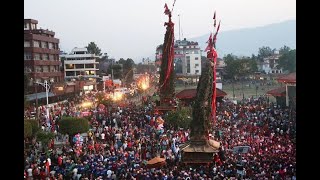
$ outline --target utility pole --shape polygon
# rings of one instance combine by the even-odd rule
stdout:
[[[49,118],[49,108],[48,104],[49,104],[48,98],[48,94],[50,87],[50,85],[49,85],[47,80],[45,80],[44,83],[35,83],[41,85],[45,88],[46,92],[46,98],[47,102],[46,113],[48,120]]]
[[[41,120],[38,119],[39,115],[38,110],[38,102],[37,89],[37,85],[34,85],[36,97],[36,118],[35,116],[37,123],[38,121],[38,127],[40,127],[40,122],[39,121]]]

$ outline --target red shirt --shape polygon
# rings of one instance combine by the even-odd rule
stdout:
[[[127,145],[128,148],[131,148],[132,146],[132,142],[130,140]]]
[[[41,180],[45,180],[46,179],[46,175],[45,171],[41,171],[40,174],[40,176]]]
[[[57,160],[58,161],[58,165],[61,166],[62,164],[62,157],[60,155]]]

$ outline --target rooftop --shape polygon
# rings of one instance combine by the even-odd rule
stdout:
[[[278,82],[289,83],[296,83],[296,72],[295,72],[281,76],[278,78],[277,77]]]

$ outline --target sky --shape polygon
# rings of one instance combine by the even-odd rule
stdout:
[[[64,51],[68,53],[75,47],[83,47],[87,46],[89,42],[95,42],[101,48],[102,52],[117,60],[121,58],[132,58],[136,63],[147,57],[154,61],[155,51],[157,46],[163,43],[165,31],[164,23],[169,19],[164,13],[164,4],[167,3],[170,10],[171,10],[174,0],[53,0],[24,0],[24,18],[38,20],[38,27],[51,30],[55,32],[55,37],[60,39],[60,50]],[[179,14],[180,16],[180,38],[194,38],[209,33],[213,27],[213,15],[215,10],[218,21],[221,20],[220,32],[224,31],[255,27],[276,23],[288,20],[296,19],[296,0],[176,0],[173,12],[172,20],[175,24],[175,39],[179,39]]]

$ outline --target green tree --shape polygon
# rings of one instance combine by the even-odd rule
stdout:
[[[256,60],[254,59],[250,59],[248,60],[249,62],[250,69],[249,73],[253,73],[258,71],[258,65]]]
[[[141,74],[145,73],[146,72],[155,72],[156,70],[156,66],[151,64],[147,65],[149,64],[144,64],[140,63],[138,64],[137,64],[135,68],[136,68],[136,73]]]
[[[251,58],[244,58],[240,59],[237,57],[230,54],[224,57],[226,65],[225,70],[225,78],[228,79],[235,79],[247,76],[257,71],[258,71],[257,60],[256,62],[254,54]]]
[[[288,52],[279,57],[278,64],[278,68],[283,68],[281,69],[286,70],[290,72],[291,74],[291,72],[295,72],[296,70],[296,50],[294,49],[295,50],[291,50]]]
[[[102,55],[101,50],[95,43],[96,42],[90,42],[87,47],[86,47],[89,53],[91,54],[95,54],[97,56],[101,56]]]
[[[60,132],[63,134],[69,134],[71,138],[71,136],[73,136],[78,133],[83,133],[88,131],[89,129],[89,125],[88,120],[87,120],[84,118],[64,117],[59,121]]]
[[[270,56],[273,55],[274,52],[273,51],[270,47],[266,46],[262,46],[264,47],[259,48],[258,55],[259,60],[264,60],[262,59]]]
[[[122,57],[119,61],[120,64],[122,64],[123,70],[122,78],[123,76],[124,80],[123,78],[125,84],[128,85],[132,83],[133,81],[133,69],[135,65],[135,63],[132,59],[128,58],[127,60],[124,60]]]
[[[31,119],[26,119],[26,121],[29,121],[32,127],[32,135],[35,136],[36,134],[40,129],[39,125],[37,120]]]
[[[48,147],[48,143],[56,136],[54,134],[50,132],[46,132],[41,130],[42,131],[38,131],[36,135],[37,140],[40,142],[41,142],[42,148],[43,146],[46,151]]]
[[[289,49],[291,48],[285,45],[284,46],[280,48],[279,53],[281,55],[288,53],[291,49]]]
[[[192,119],[191,118],[192,113],[191,112],[191,108],[180,108],[182,109],[178,109],[175,111],[170,111],[165,118],[165,123],[177,129],[178,128],[189,128]]]
[[[238,71],[236,75],[239,77],[245,77],[257,71],[258,70],[257,63],[256,61],[251,59],[252,58],[245,58],[238,60],[239,62],[238,64],[239,68],[238,66]]]
[[[32,126],[30,122],[25,120],[24,123],[24,138],[31,137],[32,135]]]
[[[234,79],[239,75],[240,69],[240,61],[236,60],[235,58],[230,55],[228,56],[224,57],[226,66],[225,69],[225,77],[223,78],[228,79],[234,80],[232,79]]]
[[[110,64],[108,67],[107,73],[108,72],[109,74],[113,74],[113,80],[114,79],[122,79],[122,64]],[[112,72],[113,70],[113,73]]]

